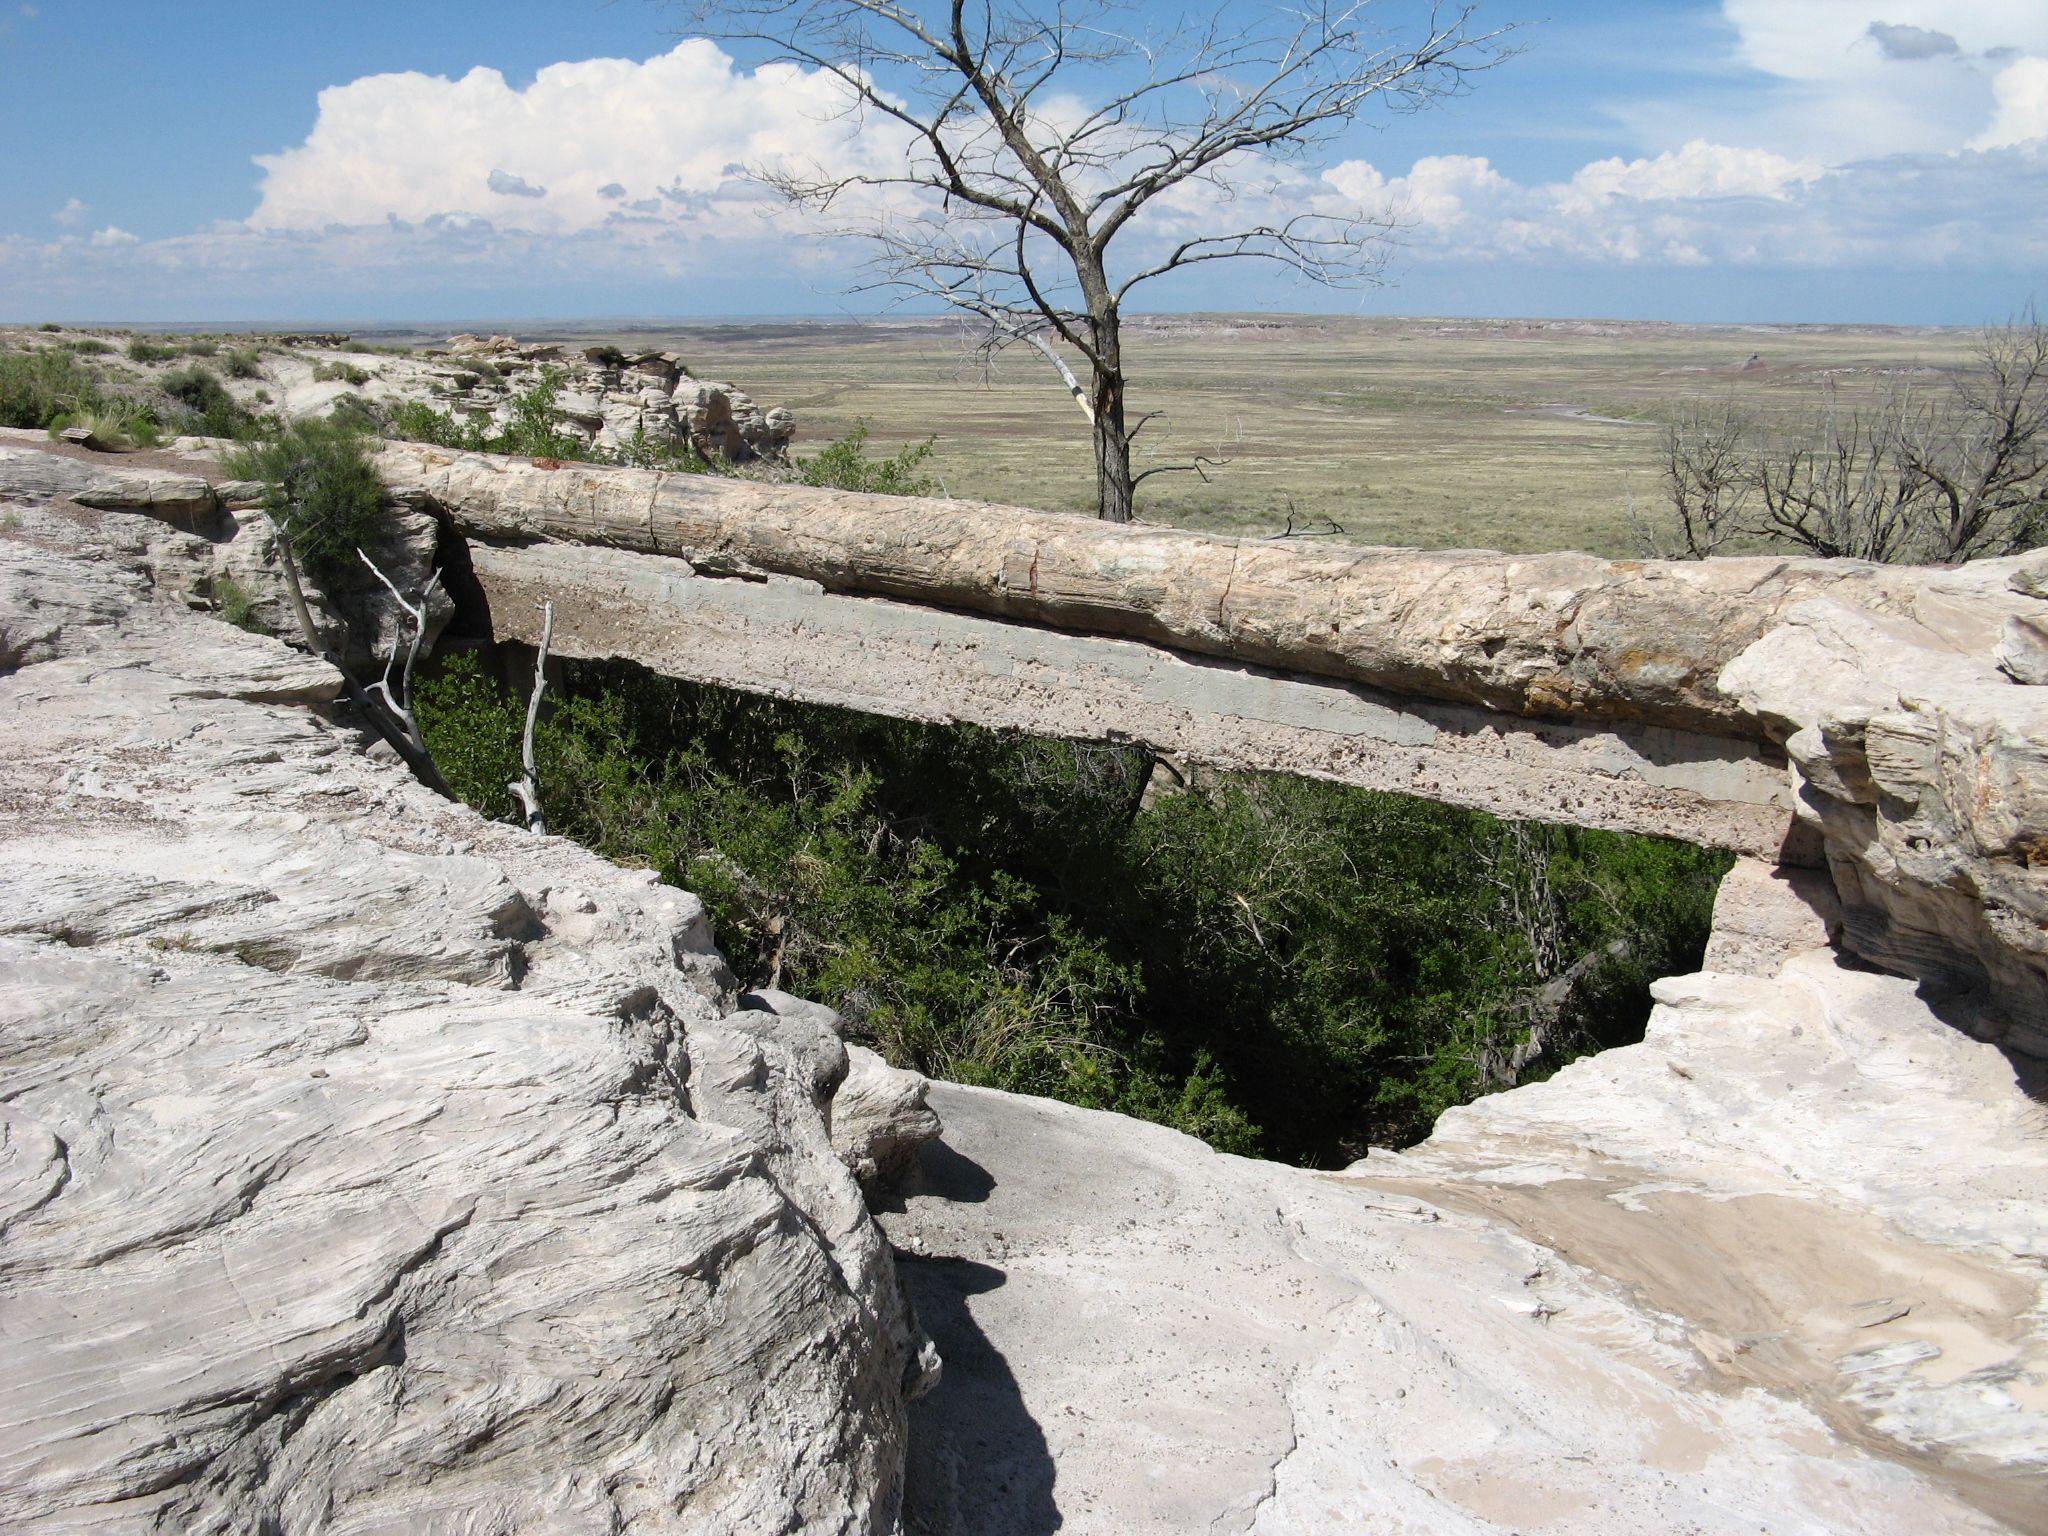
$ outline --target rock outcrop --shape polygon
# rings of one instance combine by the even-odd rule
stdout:
[[[707,460],[732,463],[785,460],[796,430],[795,416],[785,408],[762,409],[748,394],[725,382],[696,379],[674,352],[626,352],[611,346],[572,349],[549,343],[522,343],[509,335],[481,338],[466,334],[450,338],[446,357],[431,365],[429,377],[438,399],[459,412],[503,426],[510,418],[512,394],[538,382],[551,370],[563,381],[556,398],[562,431],[614,453],[642,445],[660,448],[688,447]]]
[[[1156,1125],[904,1075],[842,1038],[832,1011],[772,990],[736,995],[693,896],[432,798],[339,719],[331,668],[203,613],[223,572],[265,582],[267,525],[246,486],[14,440],[0,442],[0,1210],[0,1527],[314,1531],[889,1531],[918,1533],[1423,1532],[1980,1533],[2043,1529],[2048,1496],[2048,1141],[2038,1100],[2048,722],[2027,679],[2048,573],[2031,558],[1930,573],[1784,561],[1687,567],[1263,549],[1009,513],[873,500],[389,450],[394,490],[482,538],[604,541],[696,576],[767,571],[1064,629],[1112,629],[1198,653],[1413,689],[1555,735],[1559,716],[1701,731],[1779,753],[1825,869],[1741,863],[1722,887],[1705,971],[1660,982],[1646,1039],[1445,1115],[1424,1145],[1328,1174],[1228,1158]],[[431,528],[418,523],[390,558],[428,559]]]
[[[2039,1530],[2048,1504],[2048,1349],[2041,1268],[2048,1237],[2048,1141],[2005,1056],[1948,1028],[1902,980],[1861,972],[1820,947],[1827,921],[1760,868],[1741,869],[1721,916],[1745,937],[1729,954],[1762,974],[1708,973],[1661,982],[1647,1039],[1446,1115],[1423,1146],[1326,1175],[1223,1156],[1171,1131],[1062,1105],[941,1084],[932,1091],[946,1139],[926,1149],[901,1210],[884,1216],[918,1309],[949,1363],[940,1389],[914,1407],[906,1522],[913,1533],[1440,1532],[1905,1533]]]
[[[158,520],[43,498],[0,498],[0,1185],[0,1528],[194,1531],[889,1531],[896,1516],[907,1402],[936,1370],[829,1122],[847,1059],[829,1021],[740,1007],[695,898],[554,840],[491,824],[428,793],[330,716],[339,675],[278,641],[237,631],[185,603],[196,538]],[[886,1084],[907,1121],[869,1127],[850,1153],[930,1132],[916,1082]]]

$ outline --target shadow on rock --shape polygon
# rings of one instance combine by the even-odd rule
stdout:
[[[945,1363],[939,1386],[911,1407],[903,1521],[909,1536],[1035,1536],[1060,1530],[1064,1523],[1053,1498],[1056,1470],[1044,1435],[1025,1404],[1009,1363],[983,1332],[971,1313],[970,1299],[1000,1288],[1007,1278],[1002,1270],[966,1259],[926,1257],[898,1251],[897,1263],[922,1325],[935,1342]],[[964,1158],[954,1159],[972,1169],[978,1166]]]

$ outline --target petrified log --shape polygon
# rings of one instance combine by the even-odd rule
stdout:
[[[1721,668],[1778,623],[1793,603],[1822,596],[1896,620],[1934,649],[1989,650],[2006,618],[2035,605],[2007,588],[2011,562],[1985,561],[1951,572],[1772,557],[1693,562],[1612,561],[1588,555],[1356,549],[1220,537],[979,503],[865,495],[698,475],[531,463],[397,443],[384,449],[380,465],[392,484],[423,491],[464,531],[491,541],[571,541],[681,557],[703,572],[764,572],[813,580],[829,591],[883,595],[1068,629],[1135,637],[1198,653],[1540,717],[1638,720],[1756,741],[1769,735],[1762,723],[1716,685]]]

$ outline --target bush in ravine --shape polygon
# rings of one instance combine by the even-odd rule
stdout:
[[[722,948],[746,985],[777,984],[830,1003],[892,1060],[941,1076],[1118,1110],[1184,1129],[1221,1148],[1329,1165],[1424,1135],[1438,1112],[1485,1089],[1484,1060],[1526,1033],[1542,985],[1584,956],[1596,956],[1554,1027],[1544,1068],[1641,1035],[1651,979],[1697,966],[1724,856],[1658,840],[1513,824],[1419,800],[1279,777],[1221,776],[1148,796],[1155,763],[1140,750],[898,722],[678,684],[628,666],[566,665],[535,741],[550,826],[610,857],[652,867],[705,898]],[[421,712],[432,751],[458,793],[491,815],[506,815],[520,732],[520,704],[463,657],[423,689]]]
[[[265,483],[264,509],[290,539],[293,552],[316,578],[332,580],[356,562],[356,549],[372,542],[382,519],[382,485],[370,456],[371,440],[346,422],[306,418],[291,422],[266,439],[253,442],[226,456],[228,474]]]

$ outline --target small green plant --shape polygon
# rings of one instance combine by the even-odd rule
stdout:
[[[146,426],[155,427],[151,405],[130,386],[115,386],[78,360],[74,354],[58,347],[32,352],[0,352],[0,425],[36,429],[67,426],[82,415],[90,414],[112,430],[119,423],[119,434],[134,438]]]
[[[447,448],[471,451],[485,451],[488,446],[488,434],[476,418],[458,418],[452,414],[438,411],[421,400],[398,401],[391,407],[389,431],[393,437]]]
[[[635,427],[634,435],[609,455],[609,462],[622,466],[671,472],[710,474],[721,472],[720,467],[707,460],[685,439],[650,437],[643,424]]]
[[[216,373],[195,363],[168,374],[158,383],[164,394],[193,413],[195,427],[202,435],[236,438],[248,436],[255,425],[250,413],[236,401]]]
[[[69,429],[82,427],[89,432],[92,443],[102,450],[113,451],[138,446],[145,447],[154,446],[158,439],[153,423],[107,406],[90,406],[52,418],[48,427],[50,438],[56,439]]]
[[[230,575],[221,575],[212,584],[212,596],[215,607],[225,621],[237,628],[251,633],[266,634],[270,632],[256,615],[256,599],[250,591]]]
[[[935,453],[935,438],[905,447],[893,456],[873,457],[865,450],[870,428],[864,420],[811,458],[798,461],[799,478],[805,485],[860,492],[912,496],[931,496],[942,490],[935,478],[919,473],[919,467]]]
[[[183,350],[180,346],[159,344],[142,337],[134,337],[126,347],[126,355],[133,362],[147,364],[170,361],[180,356]]]
[[[363,433],[382,436],[388,427],[388,417],[385,411],[358,395],[345,395],[336,400],[328,413],[330,418],[344,423]]]
[[[560,430],[557,397],[567,375],[560,368],[547,368],[536,383],[509,399],[510,417],[500,435],[490,443],[491,451],[535,458],[586,460],[592,456],[588,447],[581,439]]]
[[[275,436],[248,445],[226,457],[225,466],[231,475],[265,483],[264,508],[288,538],[294,555],[318,578],[330,580],[348,569],[357,549],[372,542],[382,519],[382,486],[371,461],[368,440],[348,422],[307,418],[286,424]]]

